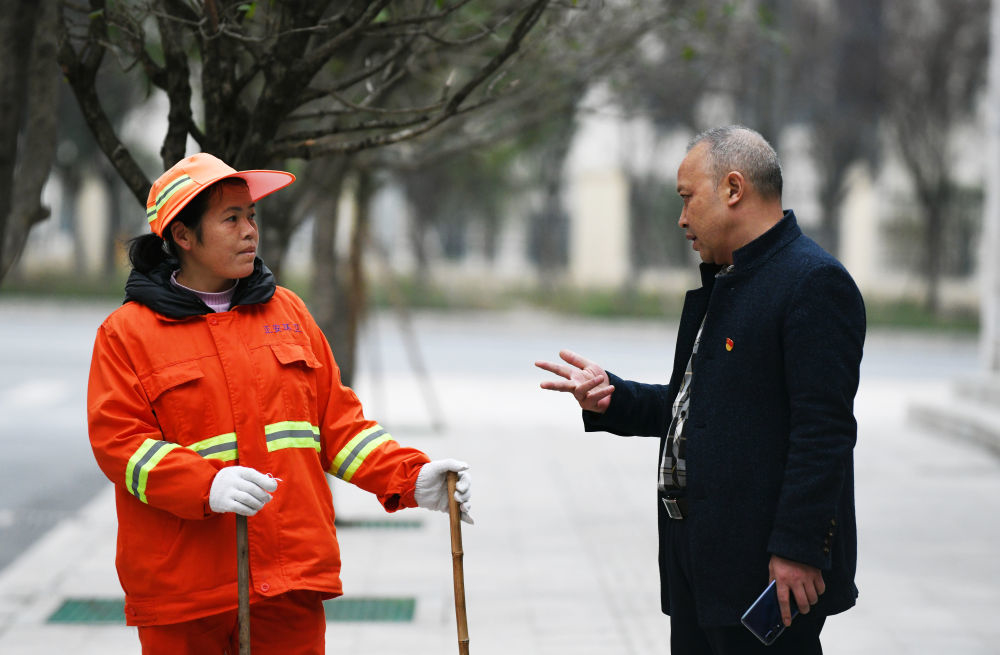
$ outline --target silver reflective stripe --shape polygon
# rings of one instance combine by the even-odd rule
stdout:
[[[208,458],[215,454],[233,450],[237,448],[237,444],[234,440],[233,442],[219,444],[203,449],[197,450],[196,452],[203,457]]]
[[[350,452],[345,458],[343,462],[334,475],[342,479],[346,472],[353,462],[369,443],[386,433],[385,429],[380,429],[375,432],[362,439]]]
[[[167,441],[155,441],[140,460],[136,464],[133,470],[131,485],[133,495],[139,496],[140,480],[141,473],[143,469],[155,455],[159,450],[168,445]]]
[[[195,181],[187,175],[183,175],[175,181],[158,195],[152,207],[147,206],[147,220],[150,224],[157,218],[158,212],[175,192],[190,183]]]
[[[157,197],[154,204],[158,207],[179,187],[185,184],[191,180],[190,176],[183,175],[162,191]]]
[[[273,452],[279,450],[293,448],[312,449],[318,452],[321,450],[320,433],[319,427],[305,421],[284,421],[265,426],[265,438],[268,451]]]
[[[177,444],[160,440],[146,439],[135,452],[130,459],[126,468],[125,482],[127,491],[144,503],[148,502],[146,496],[146,486],[149,474],[164,456],[172,450],[179,447]]]
[[[302,439],[315,442],[318,445],[320,441],[319,435],[315,434],[311,429],[296,429],[292,430],[284,430],[267,435],[267,442],[271,442],[286,438],[295,439]]]
[[[208,458],[218,459],[222,461],[232,461],[238,459],[237,440],[235,432],[225,433],[227,434],[218,435],[186,446],[203,457]]]

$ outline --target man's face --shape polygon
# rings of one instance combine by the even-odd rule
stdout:
[[[677,174],[677,190],[683,201],[683,206],[678,225],[686,231],[686,237],[691,240],[693,249],[698,252],[703,262],[715,264],[732,264],[732,249],[728,243],[731,231],[730,218],[726,202],[727,190],[723,180],[715,180],[708,164],[707,143],[701,143],[691,149],[680,165]]]

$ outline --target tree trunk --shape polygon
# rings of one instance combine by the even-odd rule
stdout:
[[[565,268],[567,261],[568,216],[563,205],[563,200],[565,165],[576,126],[576,120],[566,120],[556,124],[551,132],[549,145],[542,154],[542,161],[537,173],[541,178],[541,187],[544,195],[540,229],[537,245],[539,280],[543,295],[550,296],[554,293],[557,272]]]
[[[345,355],[343,339],[344,302],[336,252],[336,239],[339,221],[339,201],[349,166],[349,158],[345,156],[336,156],[323,166],[327,175],[326,194],[318,198],[313,211],[314,218],[312,252],[313,266],[311,286],[311,309],[317,323],[329,341],[336,360],[342,368],[341,375],[345,384],[350,384],[350,376],[345,377],[342,359]],[[311,165],[315,166],[320,162],[315,162]]]
[[[356,371],[358,336],[366,310],[366,283],[364,273],[364,252],[368,239],[370,220],[370,204],[374,191],[374,183],[372,171],[362,168],[358,173],[356,186],[354,191],[356,212],[351,237],[349,260],[349,267],[346,294],[348,311],[345,317],[345,337],[342,350],[344,361],[341,365],[342,375],[346,365],[348,370],[347,379],[353,381]]]
[[[980,351],[985,371],[995,375],[1000,373],[1000,266],[996,260],[1000,247],[1000,189],[994,183],[985,183],[985,210],[983,220],[983,235],[980,252],[981,293],[980,298]],[[987,112],[985,180],[996,180],[1000,170],[1000,114],[996,109],[1000,104],[1000,0],[993,0],[990,17],[990,54],[988,73],[987,106],[994,109]]]
[[[820,245],[835,257],[839,256],[840,241],[839,237],[840,217],[840,205],[842,198],[841,188],[843,184],[842,170],[832,174],[827,173],[820,188],[819,197],[821,217],[818,238]]]
[[[0,235],[4,235],[9,214],[13,203],[14,175],[17,159],[18,138],[25,113],[25,96],[29,77],[28,65],[32,39],[39,6],[30,2],[17,2],[11,10],[0,13],[0,53],[2,57],[0,65]]]
[[[414,283],[417,289],[425,289],[429,284],[429,255],[427,247],[428,233],[433,221],[422,213],[420,206],[414,204],[408,231],[415,260]]]
[[[32,226],[48,217],[50,211],[41,205],[40,196],[54,159],[56,132],[54,107],[57,99],[58,81],[55,69],[56,41],[56,21],[55,2],[49,1],[40,3],[20,2],[0,17],[0,30],[3,40],[0,50],[3,54],[3,66],[0,72],[0,247],[0,281],[4,277],[21,254]]]
[[[264,208],[259,225],[260,250],[264,259],[280,284],[283,279],[284,260],[287,254],[289,242],[293,233],[302,222],[296,214],[299,210],[302,189],[294,185],[267,197],[263,204]]]
[[[101,165],[101,177],[108,197],[109,207],[107,238],[104,249],[104,263],[102,272],[104,279],[109,281],[114,280],[118,270],[119,256],[119,244],[123,243],[128,237],[124,225],[124,210],[120,190],[117,183],[118,179],[117,175],[110,166]],[[129,209],[133,207],[129,202]]]
[[[944,222],[944,207],[948,207],[947,198],[947,192],[941,190],[938,199],[927,207],[927,216],[925,236],[925,274],[926,286],[925,309],[930,315],[935,316],[940,312],[940,290],[943,267],[944,246],[942,242]]]

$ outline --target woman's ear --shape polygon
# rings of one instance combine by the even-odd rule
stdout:
[[[180,221],[173,221],[168,228],[171,232],[175,246],[184,251],[190,251],[194,245],[194,232]]]

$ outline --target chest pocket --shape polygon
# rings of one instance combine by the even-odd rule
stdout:
[[[312,351],[310,347],[296,343],[279,343],[270,345],[270,349],[281,364],[286,366],[293,365],[298,363],[312,369],[316,369],[322,366]]]
[[[215,410],[206,395],[205,382],[205,374],[198,361],[188,361],[169,365],[154,371],[141,379],[165,439],[173,442],[185,444],[200,437],[200,430],[193,423],[193,417],[198,416],[200,420],[210,419],[209,414],[214,414]]]
[[[269,380],[268,389],[265,389],[265,398],[280,398],[284,406],[280,414],[282,420],[295,421],[308,421],[316,426],[318,419],[316,380],[317,371],[323,367],[309,345],[296,343],[273,343],[268,346],[278,364],[278,375]]]

